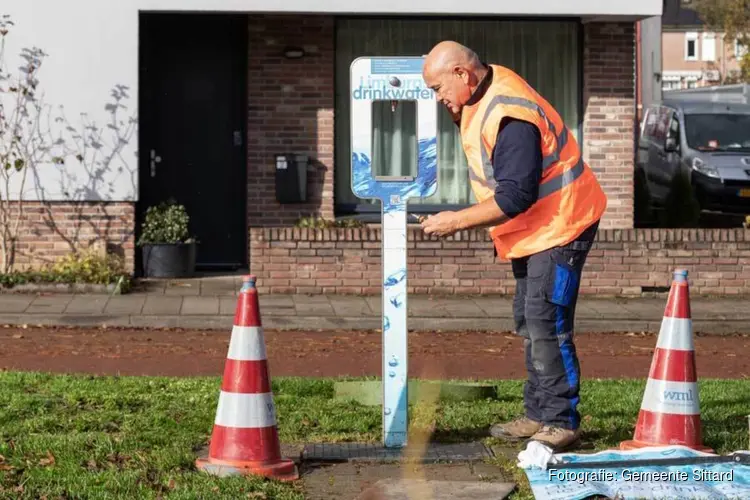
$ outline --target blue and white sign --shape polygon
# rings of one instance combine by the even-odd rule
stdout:
[[[407,380],[407,268],[406,249],[407,203],[410,198],[432,197],[437,187],[437,103],[433,91],[427,87],[422,77],[423,57],[388,58],[357,58],[351,65],[351,103],[352,191],[359,198],[381,200],[382,207],[383,306],[382,310],[383,358],[383,439],[385,447],[402,447],[407,445],[408,411]],[[416,177],[386,178],[375,177],[372,171],[372,115],[373,101],[416,101],[418,150]]]

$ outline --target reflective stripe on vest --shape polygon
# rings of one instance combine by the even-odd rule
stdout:
[[[498,95],[494,96],[487,107],[480,126],[481,131],[488,117],[495,107],[500,104],[517,105],[536,111],[546,122],[549,128],[556,138],[557,145],[555,151],[543,157],[543,166],[545,170],[560,160],[561,155],[568,141],[568,130],[564,124],[562,132],[558,135],[554,123],[548,119],[541,106],[529,100],[523,98]],[[584,171],[583,160],[580,156],[574,167],[540,185],[539,198],[547,196],[576,180]],[[483,168],[485,179],[481,179],[469,168],[469,175],[471,179],[490,189],[494,189],[496,183],[494,179],[494,168],[489,154],[484,147],[480,147]]]

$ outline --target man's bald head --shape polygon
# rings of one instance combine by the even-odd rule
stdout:
[[[481,61],[475,52],[467,47],[455,41],[443,41],[434,46],[425,59],[424,68],[424,73],[433,74],[447,71],[451,72],[457,67],[473,70],[483,67]]]
[[[436,92],[439,100],[447,107],[454,116],[458,115],[464,105],[487,72],[478,55],[471,49],[455,41],[443,41],[434,46],[425,58],[423,70],[423,77],[428,86]]]

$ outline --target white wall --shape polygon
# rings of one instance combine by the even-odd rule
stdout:
[[[115,137],[106,125],[111,116],[104,106],[111,100],[111,89],[117,85],[127,85],[129,95],[121,119],[137,118],[138,72],[138,10],[271,12],[344,13],[394,13],[417,14],[455,12],[456,0],[382,0],[357,4],[351,0],[128,0],[4,0],[0,15],[9,14],[15,24],[7,38],[6,52],[12,69],[19,66],[18,54],[22,47],[38,46],[48,54],[39,76],[46,102],[56,107],[62,105],[68,119],[76,126],[81,125],[80,113],[84,113],[105,130],[103,155],[112,154]],[[71,160],[64,166],[45,165],[26,181],[24,199],[135,201],[138,196],[137,128],[132,128],[129,140],[112,162],[100,169],[89,156],[85,166]],[[594,16],[638,18],[661,14],[662,2],[658,0],[609,0],[605,2],[586,0],[537,0],[533,2],[519,2],[515,0],[477,0],[461,6],[460,15],[480,14]],[[11,197],[17,197],[18,185],[11,189]]]
[[[23,61],[17,56],[22,48],[36,46],[48,53],[39,72],[40,89],[46,102],[56,108],[61,105],[68,121],[77,129],[84,123],[81,113],[88,113],[88,119],[104,130],[102,138],[103,147],[97,157],[92,149],[84,166],[70,157],[65,166],[47,165],[37,169],[37,175],[28,176],[24,188],[24,199],[68,200],[72,199],[124,201],[137,199],[137,129],[133,129],[128,143],[110,163],[103,168],[95,163],[116,151],[114,133],[105,126],[112,117],[104,108],[111,99],[111,90],[116,85],[129,86],[129,98],[124,103],[128,109],[117,111],[122,120],[137,116],[137,63],[138,45],[137,12],[134,2],[79,0],[64,2],[53,0],[6,0],[0,8],[0,15],[8,13],[15,24],[6,38],[6,58],[9,70],[15,70]],[[19,191],[17,182],[10,194],[17,196]]]

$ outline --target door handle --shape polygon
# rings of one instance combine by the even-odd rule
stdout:
[[[152,178],[156,176],[156,165],[162,161],[160,156],[157,156],[155,150],[152,149],[150,152],[150,170],[151,176]]]

